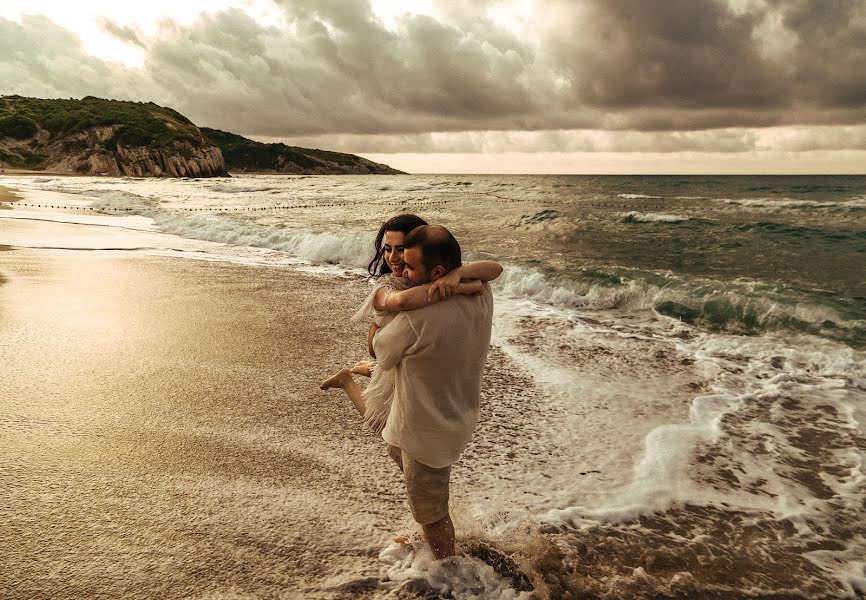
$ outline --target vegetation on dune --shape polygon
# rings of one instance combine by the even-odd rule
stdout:
[[[270,171],[283,172],[287,170],[294,171],[293,167],[303,170],[314,171],[335,167],[351,170],[360,164],[360,158],[355,155],[316,149],[310,149],[291,146],[281,143],[261,143],[232,133],[210,128],[202,127],[201,132],[212,144],[220,148],[229,170],[256,171]]]
[[[316,167],[317,163],[305,154],[282,143],[265,143],[257,142],[229,132],[204,127],[200,129],[204,136],[214,145],[220,148],[228,169],[232,168],[250,171],[280,170],[286,162],[292,162],[303,168],[311,169]]]
[[[11,113],[0,117],[0,136],[7,136],[19,140],[31,137],[37,133],[38,127],[34,121],[23,115],[15,113]]]
[[[42,168],[47,157],[42,154],[29,152],[22,155],[14,154],[0,150],[0,161],[7,164],[12,167],[24,169],[37,169]]]

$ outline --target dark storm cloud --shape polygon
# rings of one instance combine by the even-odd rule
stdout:
[[[440,18],[406,14],[386,28],[364,0],[280,0],[283,20],[264,25],[237,9],[203,15],[188,27],[166,21],[158,35],[145,38],[136,30],[103,20],[103,28],[114,36],[143,48],[147,55],[143,69],[122,68],[85,55],[77,38],[43,18],[28,17],[20,24],[0,19],[0,73],[3,81],[33,95],[64,96],[89,94],[153,100],[176,108],[200,124],[261,136],[351,136],[380,134],[382,146],[430,148],[447,140],[430,138],[428,132],[547,130],[554,132],[542,145],[560,144],[560,148],[600,148],[605,144],[587,136],[563,138],[556,131],[569,129],[662,132],[669,134],[630,139],[639,146],[652,142],[663,148],[704,146],[707,140],[674,135],[679,131],[775,126],[866,123],[866,4],[861,0],[737,0],[735,4],[718,0],[547,0],[538,12],[537,39],[523,39],[494,22],[486,11],[493,2],[441,3]],[[747,147],[755,141],[733,134],[718,138],[719,149]],[[484,146],[486,138],[469,136],[454,147]]]
[[[115,37],[121,41],[141,47],[145,47],[144,43],[135,29],[119,25],[108,19],[103,18],[98,21],[103,30]]]
[[[628,0],[591,0],[578,11],[562,10],[570,16],[552,34],[552,54],[558,66],[568,73],[577,101],[607,109],[627,109],[653,107],[685,109],[725,109],[779,106],[784,84],[780,73],[762,60],[752,40],[757,18],[752,14],[734,15],[724,4],[711,0],[644,2]]]
[[[203,17],[190,27],[153,41],[146,68],[156,82],[172,93],[179,108],[196,112],[214,123],[224,122],[226,113],[244,121],[250,133],[265,134],[285,133],[302,134],[342,131],[358,133],[462,129],[484,121],[498,128],[513,128],[516,118],[538,119],[534,113],[542,98],[536,97],[527,84],[532,75],[532,54],[512,35],[488,28],[472,34],[422,15],[403,19],[399,33],[388,31],[363,3],[314,3],[286,6],[286,27],[263,27],[237,10]]]
[[[748,3],[740,12],[719,0],[670,0],[650,3],[630,0],[588,0],[578,10],[562,9],[567,18],[550,34],[550,54],[555,65],[568,73],[575,101],[618,116],[609,122],[609,126],[644,129],[709,128],[729,125],[754,126],[800,123],[840,123],[863,122],[866,112],[866,7],[862,0],[824,2],[819,0],[774,0]],[[789,39],[789,47],[778,47]]]
[[[767,0],[778,11],[787,30],[795,33],[797,40],[797,61],[794,67],[794,96],[820,106],[836,108],[862,108],[866,102],[866,4],[861,0],[836,0],[821,2],[801,0]]]

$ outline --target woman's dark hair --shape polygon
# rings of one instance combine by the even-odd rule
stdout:
[[[368,266],[368,271],[372,277],[384,275],[392,271],[384,259],[384,249],[383,242],[384,236],[387,231],[397,231],[407,235],[414,229],[420,226],[427,225],[427,222],[418,216],[411,214],[402,214],[391,218],[382,224],[375,239],[374,246],[375,254],[373,259]]]

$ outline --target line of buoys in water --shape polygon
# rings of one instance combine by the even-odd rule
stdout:
[[[176,207],[172,209],[183,212],[202,212],[214,214],[236,211],[257,211],[328,208],[359,205],[352,202],[340,202],[336,203],[290,205],[282,205],[270,207],[241,207],[207,208]],[[567,205],[577,208],[589,208],[634,210],[639,207],[634,204],[580,203],[574,203],[562,200],[540,202],[535,200],[507,199],[496,197],[503,201],[511,203],[526,202],[537,202],[548,206],[553,205]],[[24,207],[48,208],[70,210],[82,210],[98,212],[132,212],[134,208],[114,208],[110,207],[98,208],[82,206],[53,205],[16,202],[0,202],[0,206],[9,208]],[[451,202],[450,199],[427,201],[423,200],[411,201],[413,200],[375,204],[379,206],[405,207],[410,206],[440,206]],[[700,211],[730,211],[736,207],[727,206],[701,206]]]
[[[271,207],[242,207],[208,208],[177,207],[173,210],[189,212],[221,213],[231,211],[254,211],[327,208],[355,205],[350,202],[292,205],[282,205]],[[86,210],[100,212],[131,212],[133,208],[119,208],[109,207],[99,208],[79,206],[57,205],[26,203],[14,203],[9,206],[47,208],[70,210]],[[447,199],[442,201],[426,201],[394,203],[386,203],[390,206],[405,206],[411,204],[427,206],[441,205],[448,202]]]

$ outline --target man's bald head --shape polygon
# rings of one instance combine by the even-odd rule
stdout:
[[[462,265],[461,249],[459,244],[452,234],[442,225],[425,225],[413,229],[404,240],[404,251],[411,248],[420,248],[422,260],[427,270],[431,270],[438,266],[442,266],[446,273]]]

